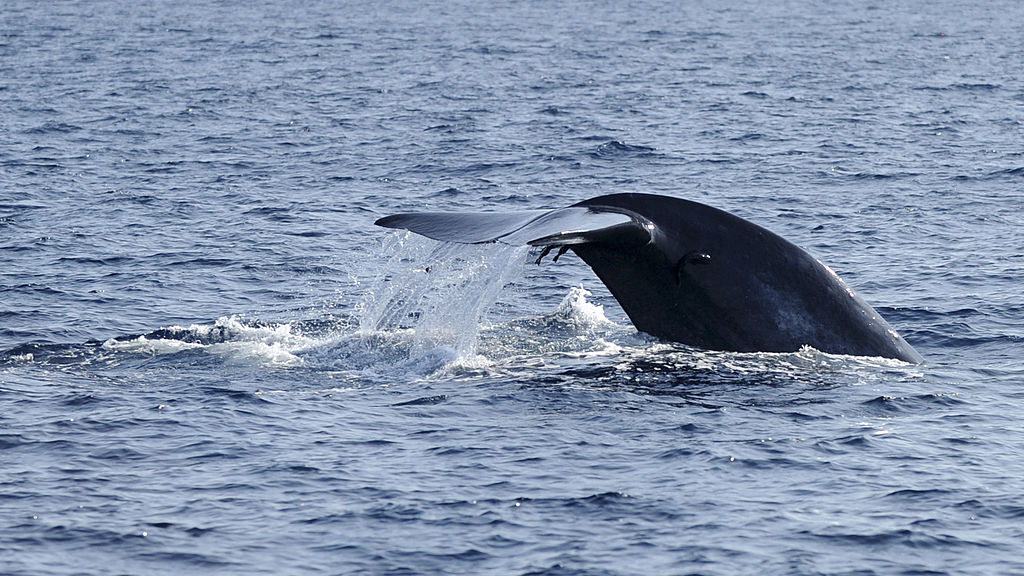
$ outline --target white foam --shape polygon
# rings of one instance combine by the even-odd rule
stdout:
[[[173,326],[159,332],[163,337],[141,336],[126,340],[110,339],[103,344],[103,348],[114,351],[155,356],[173,354],[191,350],[202,350],[212,354],[236,360],[253,361],[279,366],[293,366],[301,364],[304,360],[296,354],[318,344],[318,340],[295,333],[290,323],[264,324],[250,324],[236,316],[218,318],[213,324],[193,324],[187,327]]]
[[[606,317],[603,305],[589,303],[587,297],[593,294],[581,285],[577,287],[572,287],[561,302],[555,312],[555,316],[580,328],[593,328],[611,326],[615,324]]]
[[[583,351],[567,354],[578,358],[588,358],[620,355],[624,350],[623,346],[613,342],[598,337],[593,343],[591,348]]]
[[[152,339],[142,335],[136,338],[128,340],[110,339],[103,343],[103,348],[114,351],[151,355],[171,354],[191,349],[202,348],[203,344],[171,339],[160,338]]]
[[[276,366],[286,367],[299,365],[303,363],[302,358],[298,356],[279,342],[270,343],[258,342],[229,342],[209,346],[208,352],[235,360],[247,361],[252,360]]]

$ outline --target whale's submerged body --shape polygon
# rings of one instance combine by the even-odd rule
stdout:
[[[436,240],[465,243],[499,242],[544,247],[538,262],[551,251],[557,249],[555,259],[570,249],[590,266],[615,297],[638,330],[665,339],[708,349],[744,352],[793,352],[806,345],[826,353],[887,357],[920,364],[922,357],[869,305],[826,266],[799,247],[764,228],[716,208],[686,200],[650,194],[616,194],[593,198],[562,209],[511,213],[420,213],[398,214],[378,219],[377,225],[408,230]]]

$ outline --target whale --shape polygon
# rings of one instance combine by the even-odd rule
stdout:
[[[703,349],[736,352],[795,352],[807,346],[828,354],[889,358],[916,364],[924,362],[922,356],[893,329],[889,323],[830,268],[798,246],[763,227],[725,211],[695,201],[655,194],[623,193],[595,197],[558,209],[509,212],[416,212],[395,214],[375,220],[378,226],[406,230],[438,241],[474,244],[498,242],[515,246],[528,245],[539,249],[538,265],[551,253],[553,263],[570,250],[594,271],[638,330],[661,339]]]

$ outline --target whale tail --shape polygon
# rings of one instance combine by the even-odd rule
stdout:
[[[499,242],[515,246],[522,245],[545,247],[544,255],[554,247],[562,247],[562,252],[570,246],[600,242],[610,242],[618,245],[650,242],[653,225],[645,217],[623,210],[576,206],[546,211],[528,211],[508,213],[485,212],[469,213],[447,213],[437,212],[396,214],[378,219],[374,224],[388,228],[405,229],[438,241],[472,244]]]
[[[686,200],[662,196],[630,193],[596,197],[562,209],[505,213],[403,213],[378,219],[376,225],[407,230],[440,241],[473,244],[499,242],[515,246],[527,245],[542,248],[537,264],[556,247],[555,259],[570,250],[580,257],[609,289],[638,330],[669,340],[705,348],[746,352],[788,352],[809,345],[824,352],[895,358],[918,364],[923,359],[873,309],[829,269],[799,247],[760,226],[713,207]]]

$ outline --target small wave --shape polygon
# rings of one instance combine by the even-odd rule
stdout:
[[[565,109],[555,106],[551,105],[543,108],[539,110],[540,113],[549,115],[554,116],[563,116],[569,114]]]
[[[941,322],[923,329],[901,331],[907,340],[913,342],[916,347],[924,348],[945,349],[970,349],[993,345],[1006,345],[1012,347],[1024,341],[1024,336],[1017,334],[986,333],[965,322]]]
[[[1000,89],[1002,85],[989,83],[957,83],[952,85],[950,87],[958,90],[977,91],[990,91]]]
[[[951,179],[958,182],[971,182],[978,181],[982,182],[987,181],[996,180],[1004,178],[1015,178],[1024,176],[1024,167],[1017,167],[1013,168],[1006,168],[982,173],[968,174],[958,174]]]
[[[299,222],[300,218],[298,217],[290,206],[270,206],[264,205],[252,208],[244,212],[244,215],[251,216],[263,217],[272,222],[279,222],[290,223]]]
[[[925,502],[933,500],[941,500],[945,496],[951,493],[952,491],[932,488],[921,489],[905,488],[901,488],[890,492],[882,497],[889,498],[907,502]]]
[[[447,395],[443,394],[441,395],[437,395],[422,397],[411,400],[395,403],[391,406],[410,406],[433,405],[439,404],[444,402],[448,399]]]
[[[743,142],[760,140],[765,138],[765,135],[761,133],[747,133],[742,135],[730,138],[731,141],[738,142]]]
[[[1024,176],[1024,167],[1015,167],[1017,168],[999,170],[991,173],[991,177],[1006,176]]]
[[[831,168],[831,173],[842,176],[846,176],[858,180],[889,180],[912,179],[922,175],[916,172],[899,171],[891,172],[879,172],[853,171],[840,166],[835,166]]]
[[[916,395],[907,397],[883,395],[867,400],[862,404],[866,407],[887,414],[908,412],[917,409],[929,410],[939,407],[951,407],[965,404],[964,400],[956,393],[949,394],[936,393]]]
[[[462,196],[465,196],[465,192],[455,187],[448,187],[432,194],[431,195],[432,198],[454,198]]]
[[[803,536],[813,536],[823,542],[833,542],[847,546],[870,547],[883,547],[904,546],[918,550],[939,549],[945,550],[962,547],[975,547],[983,550],[991,545],[987,542],[964,539],[952,534],[932,534],[923,530],[903,528],[891,529],[874,529],[866,527],[860,530],[855,527],[831,527],[826,531],[817,532],[805,531],[798,533]],[[937,573],[935,572],[911,572],[915,573]]]
[[[616,157],[646,156],[650,155],[655,152],[655,148],[641,145],[631,145],[618,140],[610,140],[598,146],[595,151],[591,153],[591,157],[599,159],[618,158]]]
[[[917,91],[935,91],[939,92],[952,91],[978,91],[985,92],[998,90],[1002,88],[1000,84],[984,83],[976,83],[963,82],[950,84],[944,86],[934,85],[928,85],[912,88]]]
[[[25,134],[34,135],[49,134],[53,133],[60,134],[65,134],[83,130],[80,126],[61,122],[47,121],[41,125],[30,128],[22,132]]]

